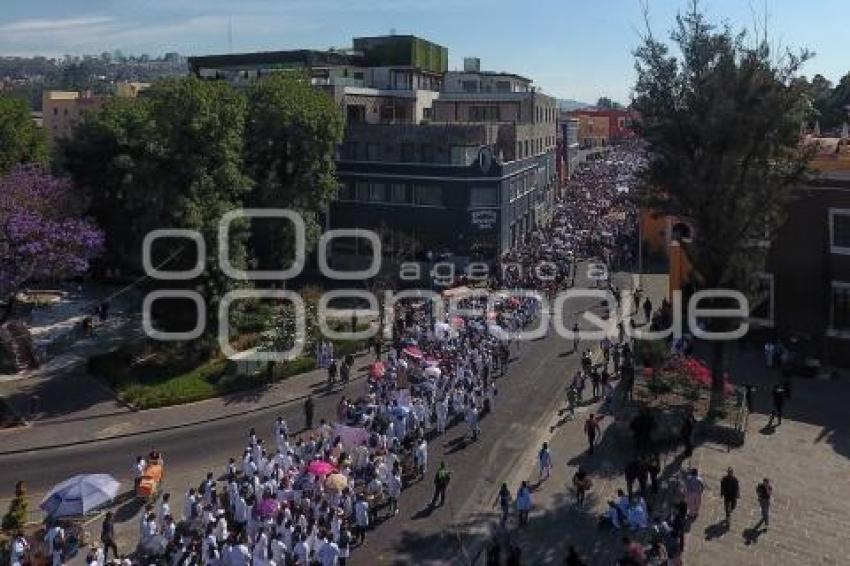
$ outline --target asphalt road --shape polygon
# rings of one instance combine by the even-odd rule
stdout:
[[[354,552],[354,564],[464,563],[465,553],[472,552],[475,546],[467,528],[482,509],[489,508],[498,487],[523,460],[534,457],[544,427],[553,410],[564,401],[565,382],[578,365],[578,356],[572,352],[572,345],[551,331],[546,338],[520,344],[508,373],[497,381],[498,392],[495,411],[482,420],[482,436],[474,444],[465,439],[466,426],[462,425],[452,428],[429,444],[429,477],[407,487],[400,499],[400,515],[379,525],[369,533],[365,547]],[[228,458],[240,455],[249,429],[254,426],[261,437],[270,438],[272,423],[277,415],[282,415],[293,429],[303,424],[302,405],[298,404],[262,411],[182,429],[26,454],[0,456],[0,500],[9,498],[15,482],[25,478],[30,494],[40,494],[54,484],[75,474],[91,472],[108,472],[129,483],[135,454],[146,454],[153,446],[165,454],[167,469],[166,488],[174,494],[178,508],[182,505],[182,494],[189,485],[197,485],[207,470],[221,473]],[[432,493],[431,476],[442,459],[453,472],[446,506],[429,512],[428,506]],[[333,394],[316,398],[316,423],[321,418],[333,419],[341,391]],[[568,302],[567,327],[572,325],[575,313],[598,305],[586,299]],[[350,384],[346,394],[362,393],[363,381]],[[585,270],[580,268],[577,286],[586,285]]]

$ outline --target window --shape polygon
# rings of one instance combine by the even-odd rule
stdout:
[[[496,92],[510,92],[511,88],[510,82],[508,81],[496,81]]]
[[[830,252],[834,254],[850,255],[850,209],[845,209],[829,208],[829,215],[830,245]]]
[[[774,320],[774,274],[764,273],[759,275],[758,285],[755,295],[751,304],[750,315],[751,322],[764,326],[772,327]]]
[[[850,337],[850,282],[836,281],[832,282],[830,313],[830,324],[829,333],[832,335],[837,335]]]
[[[391,184],[391,202],[401,204],[411,204],[411,196],[409,186],[404,184]]]
[[[432,119],[433,115],[433,108],[427,107],[429,108],[423,108],[423,118],[424,120],[428,120]]]
[[[58,116],[58,110],[60,110],[56,107],[54,107],[53,110],[53,114],[54,116]]]
[[[370,194],[369,184],[365,182],[356,182],[356,200],[363,201],[369,201],[369,192]]]
[[[414,144],[409,142],[401,143],[400,149],[401,153],[400,158],[402,162],[411,162],[415,161],[415,148]]]
[[[524,156],[529,156],[529,140],[525,140],[524,143]]]
[[[421,163],[433,163],[435,160],[434,148],[428,144],[423,144],[421,147]]]
[[[442,199],[442,187],[436,186],[417,185],[415,188],[415,202],[417,205],[430,206],[440,206],[443,204]]]
[[[386,202],[386,185],[383,183],[370,183],[369,188],[369,200],[375,202]]]
[[[353,78],[357,80],[363,80],[364,78],[364,72],[360,71],[355,71],[353,74]]]
[[[350,184],[346,182],[342,182],[339,187],[337,196],[338,200],[345,201],[349,201],[354,199],[354,195],[353,188]]]
[[[499,121],[499,110],[498,106],[492,105],[487,106],[474,106],[470,107],[470,121],[476,122],[489,121]]]
[[[365,122],[365,118],[366,114],[365,105],[349,105],[346,109],[347,122],[352,123]]]
[[[358,143],[354,141],[349,141],[344,143],[343,154],[345,159],[355,160],[358,159]]]
[[[478,148],[474,146],[450,146],[450,163],[453,165],[469,165],[476,156]]]
[[[478,82],[473,80],[471,81],[462,81],[461,84],[463,91],[468,92],[478,92]]]
[[[379,161],[381,152],[380,151],[380,145],[373,143],[368,143],[366,147],[367,151],[367,161]]]
[[[496,187],[472,187],[470,193],[470,206],[492,206],[498,204],[498,191]]]
[[[380,107],[380,120],[383,122],[389,122],[393,120],[394,109],[393,106],[384,105]]]

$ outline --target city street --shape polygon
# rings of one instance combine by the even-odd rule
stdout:
[[[365,547],[353,552],[353,564],[441,563],[480,552],[480,541],[486,534],[478,521],[482,512],[492,512],[497,488],[535,455],[554,411],[564,403],[566,383],[578,366],[579,358],[572,351],[572,345],[552,332],[545,338],[521,344],[511,352],[513,361],[507,374],[497,380],[496,410],[482,420],[483,435],[475,442],[470,442],[463,422],[445,432],[429,444],[429,472],[425,479],[406,487],[399,502],[400,515],[382,523],[369,533]],[[261,437],[270,438],[273,420],[281,414],[294,429],[303,425],[302,403],[296,402],[280,408],[267,409],[178,429],[54,449],[0,456],[0,501],[8,500],[16,480],[26,479],[34,509],[44,491],[61,480],[80,473],[111,473],[127,486],[132,485],[132,466],[136,455],[147,453],[154,447],[165,455],[167,472],[164,488],[179,506],[188,487],[197,487],[207,470],[222,474],[228,458],[240,455],[252,426]],[[429,512],[433,474],[442,459],[453,472],[446,505]],[[124,532],[129,545],[138,537],[137,516],[140,506],[132,502],[117,511],[119,537]],[[316,419],[332,419],[342,390],[329,395],[316,395]],[[565,304],[573,313],[594,308],[598,303],[578,299]],[[575,286],[590,286],[586,278],[586,265],[581,263]],[[364,382],[357,381],[347,386],[346,395],[362,393]],[[631,278],[627,273],[614,277],[615,284],[628,288]],[[574,318],[568,314],[566,326],[571,326]],[[96,522],[89,527],[94,534],[98,527]],[[581,348],[593,347],[597,344],[582,344]],[[127,418],[138,418],[142,413]]]

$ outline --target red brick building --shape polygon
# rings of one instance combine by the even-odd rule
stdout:
[[[631,128],[633,117],[631,112],[626,109],[607,109],[592,107],[571,111],[569,116],[580,120],[582,124],[595,122],[598,123],[607,119],[608,130],[607,133],[607,139],[611,143],[634,137],[634,133]]]

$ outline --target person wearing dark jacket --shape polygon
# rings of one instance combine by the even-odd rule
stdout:
[[[725,520],[727,525],[730,523],[731,515],[735,509],[740,496],[739,481],[735,476],[732,468],[728,467],[726,476],[722,478],[720,486],[721,496],[724,502]]]
[[[305,424],[305,429],[312,429],[314,414],[314,402],[312,396],[308,396],[304,404]]]

